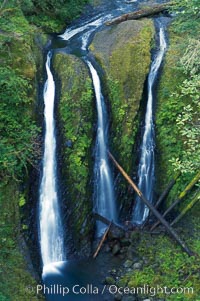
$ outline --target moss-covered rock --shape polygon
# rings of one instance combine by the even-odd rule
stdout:
[[[92,216],[92,189],[91,185],[92,165],[92,161],[93,123],[93,108],[92,83],[87,69],[84,63],[78,58],[74,56],[59,53],[54,56],[53,65],[60,82],[59,118],[61,126],[62,136],[62,155],[63,153],[62,175],[65,185],[65,203],[68,209],[69,214],[68,221],[72,235],[75,248],[83,254],[88,255],[89,247],[93,231]]]
[[[102,67],[105,72],[105,83],[107,90],[110,103],[111,113],[110,144],[113,152],[126,171],[130,174],[134,166],[134,158],[133,149],[135,142],[135,138],[138,127],[138,112],[143,93],[144,85],[149,69],[151,58],[150,49],[151,51],[151,44],[154,32],[153,21],[145,19],[141,21],[128,21],[115,26],[110,27],[96,34],[90,49]],[[121,196],[123,197],[123,190],[122,185],[126,185],[125,181],[124,184],[120,183]]]

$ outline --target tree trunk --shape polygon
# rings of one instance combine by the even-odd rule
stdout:
[[[199,189],[198,191],[187,206],[183,209],[181,213],[174,219],[170,225],[172,226],[178,222],[193,206],[200,200],[200,194]]]
[[[122,15],[110,21],[108,21],[104,24],[109,25],[111,25],[118,24],[125,21],[130,20],[135,20],[140,19],[146,17],[152,16],[159,13],[163,12],[170,8],[173,4],[174,3],[164,3],[166,4],[155,5],[151,7],[146,8],[133,12],[125,14]]]
[[[154,207],[143,195],[142,193],[123,169],[117,162],[110,152],[108,152],[109,156],[119,170],[128,182],[133,188],[141,199],[145,204],[153,213],[157,218],[164,226],[171,235],[178,243],[189,256],[195,255],[193,253],[186,245],[174,230],[168,223]]]
[[[184,190],[185,191],[181,192],[179,196],[170,207],[166,210],[162,216],[165,217],[174,207],[180,203],[180,202],[187,194],[199,180],[200,178],[200,172],[198,172],[198,173],[187,186]],[[160,223],[160,221],[158,221],[151,227],[151,231],[155,229]]]

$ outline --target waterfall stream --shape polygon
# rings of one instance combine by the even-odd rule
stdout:
[[[154,155],[155,147],[155,133],[153,117],[153,104],[154,98],[153,93],[155,81],[158,73],[167,47],[164,29],[160,23],[159,26],[159,41],[158,50],[153,59],[148,77],[148,96],[146,112],[145,119],[144,131],[142,141],[140,152],[140,157],[138,171],[138,186],[141,191],[146,198],[151,202],[153,201],[153,190],[155,178],[155,153]],[[148,207],[143,204],[139,197],[136,197],[136,205],[133,212],[133,222],[137,224],[142,224],[148,216],[149,211]]]
[[[107,133],[107,115],[106,108],[103,95],[102,95],[100,79],[96,70],[92,64],[89,60],[86,55],[85,61],[90,71],[93,83],[96,101],[97,112],[98,118],[97,134],[95,152],[94,179],[95,186],[94,189],[94,211],[101,215],[109,220],[117,221],[117,213],[114,195],[114,185],[108,159],[107,150],[107,144],[108,140]],[[101,16],[91,21],[87,22],[83,25],[79,27],[66,30],[60,37],[67,41],[71,41],[74,36],[81,34],[80,39],[81,43],[80,48],[83,50],[87,51],[88,44],[91,34],[107,20],[113,16],[110,14],[106,14],[105,16]],[[105,226],[101,222],[97,222],[97,236],[99,236],[104,232]]]
[[[65,259],[64,252],[63,232],[58,201],[57,187],[56,178],[57,174],[56,169],[57,169],[56,162],[56,145],[54,113],[55,85],[50,68],[51,58],[51,52],[49,52],[47,56],[46,66],[47,78],[44,88],[43,95],[44,99],[45,135],[44,147],[43,164],[43,172],[40,190],[39,219],[41,255],[42,255],[43,266],[56,262],[62,261]]]
[[[107,128],[106,130],[107,113],[105,107],[104,98],[101,91],[101,85],[99,77],[93,65],[87,60],[87,64],[90,70],[92,77],[95,93],[97,107],[98,119],[98,123],[96,143],[95,162],[95,198],[95,211],[104,217],[110,220],[117,221],[116,205],[114,195],[114,185],[109,165],[107,151]],[[97,223],[97,234],[102,234],[102,230],[106,227],[101,223]]]

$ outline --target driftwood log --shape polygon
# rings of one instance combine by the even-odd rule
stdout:
[[[96,258],[105,240],[107,236],[109,231],[112,224],[112,223],[111,221],[105,232],[104,233],[104,234],[98,246],[96,251],[93,256],[94,260]]]
[[[152,212],[156,217],[159,221],[161,223],[182,248],[189,256],[193,256],[194,254],[186,245],[178,235],[175,231],[169,224],[162,216],[152,204],[144,197],[142,193],[135,184],[132,180],[128,175],[118,163],[115,159],[110,152],[108,152],[109,156],[115,165],[124,177],[133,188],[141,199],[145,204]]]
[[[131,12],[126,14],[124,14],[110,21],[105,22],[105,25],[113,25],[118,24],[125,21],[132,20],[137,20],[145,17],[149,17],[163,12],[169,9],[173,4],[174,3],[166,3],[164,4],[156,5],[138,10],[138,11]]]

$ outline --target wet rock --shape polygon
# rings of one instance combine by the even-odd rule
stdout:
[[[71,148],[72,146],[72,140],[67,140],[65,144],[67,148],[68,147]]]
[[[138,255],[136,251],[134,250],[132,246],[130,246],[127,251],[127,258],[130,260],[138,260]]]
[[[124,236],[124,231],[123,231],[118,228],[114,228],[116,229],[112,229],[112,231],[110,231],[108,235],[109,239],[122,239]]]
[[[137,262],[133,264],[133,269],[136,270],[141,270],[143,265],[143,263],[141,262]]]
[[[115,244],[112,250],[112,254],[115,255],[117,255],[120,251],[121,247],[120,249],[120,244],[118,243],[116,244]]]
[[[112,277],[108,276],[107,278],[106,276],[104,283],[108,285],[112,285],[115,284],[115,279]]]
[[[136,244],[137,243],[140,241],[140,233],[135,231],[134,230],[131,234],[130,240],[131,238],[132,243]]]
[[[129,268],[133,266],[133,262],[130,260],[126,260],[124,264],[122,265],[126,268]]]
[[[122,247],[125,247],[130,245],[130,240],[126,238],[122,238],[124,239],[121,239],[120,244],[121,242]]]
[[[117,272],[117,270],[116,269],[112,269],[110,272],[110,273],[112,276],[116,276]]]

